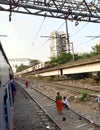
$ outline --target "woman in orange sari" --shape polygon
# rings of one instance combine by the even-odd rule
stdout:
[[[56,99],[56,107],[58,112],[61,113],[62,113],[62,97],[58,91],[57,94],[55,101]]]

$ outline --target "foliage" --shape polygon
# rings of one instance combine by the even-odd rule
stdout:
[[[50,62],[52,66],[58,65],[57,64],[57,58],[55,57],[51,57],[50,60],[51,58]]]
[[[16,70],[18,67],[17,63],[15,66]]]
[[[68,62],[72,60],[72,55],[69,53],[62,52],[61,54],[56,57],[51,57],[51,61],[50,61],[52,65],[58,65]]]
[[[75,80],[83,79],[84,78],[88,78],[92,76],[92,74],[90,73],[78,73],[80,74],[75,74],[71,75],[71,78]]]
[[[82,58],[81,57],[79,54],[78,54],[74,54],[74,61],[76,61]]]
[[[21,64],[18,68],[17,66],[16,72],[19,72],[24,70],[28,68],[29,66]]]
[[[76,54],[74,54],[74,58],[75,62],[77,60],[83,59],[90,58],[94,56],[100,55],[100,43],[99,45],[97,44],[93,47],[92,48],[92,52],[88,53]]]
[[[56,57],[51,57],[50,60],[52,61],[50,61],[53,66],[62,64],[72,61],[72,60],[74,56],[74,61],[76,61],[82,59],[90,58],[94,56],[100,55],[100,45],[96,44],[93,48],[92,46],[92,52],[88,53],[77,54],[77,53],[73,55],[70,53],[63,52],[59,55]]]
[[[90,58],[91,56],[91,54],[89,53],[82,53],[80,56],[81,59]]]
[[[100,79],[100,70],[98,73],[97,71],[97,75]]]
[[[99,45],[97,44],[93,47],[92,48],[93,51],[90,53],[96,55],[100,55],[100,43]]]
[[[40,61],[36,60],[31,60],[29,63],[30,68],[31,67],[35,65],[40,63]]]
[[[97,82],[95,83],[99,83],[100,81],[100,71],[96,73],[98,74],[94,76],[94,80]]]
[[[84,101],[86,98],[87,100],[88,94],[89,93],[85,92],[80,93],[82,94],[80,98],[79,99],[79,100]]]

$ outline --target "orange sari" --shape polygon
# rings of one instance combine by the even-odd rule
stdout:
[[[62,112],[62,97],[61,96],[57,96],[56,99],[56,107],[58,111],[58,112]]]

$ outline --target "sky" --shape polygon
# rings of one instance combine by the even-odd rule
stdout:
[[[49,60],[50,54],[50,42],[49,38],[44,38],[40,36],[49,36],[52,31],[62,31],[66,33],[66,25],[64,20],[52,18],[46,18],[38,16],[28,15],[22,14],[12,13],[11,19],[11,23],[9,20],[9,12],[0,12],[0,35],[7,35],[7,37],[0,37],[1,42],[8,59],[17,58],[25,58],[36,59],[41,61],[45,61]],[[76,27],[75,25],[75,21],[71,22],[72,21],[68,21],[68,26],[69,38],[70,42],[73,42],[74,49],[74,53],[79,53],[90,52],[95,44],[99,42],[99,38],[97,39],[92,39],[85,36],[92,36],[96,35],[99,36],[100,34],[100,24],[98,23],[79,22],[79,23]]]

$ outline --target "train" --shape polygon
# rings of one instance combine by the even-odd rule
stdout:
[[[12,99],[12,95],[11,91],[10,82],[11,77],[13,77],[13,73],[11,65],[9,63],[8,59],[1,43],[0,44],[0,130],[12,130],[14,129],[13,118],[13,107],[14,107]]]

